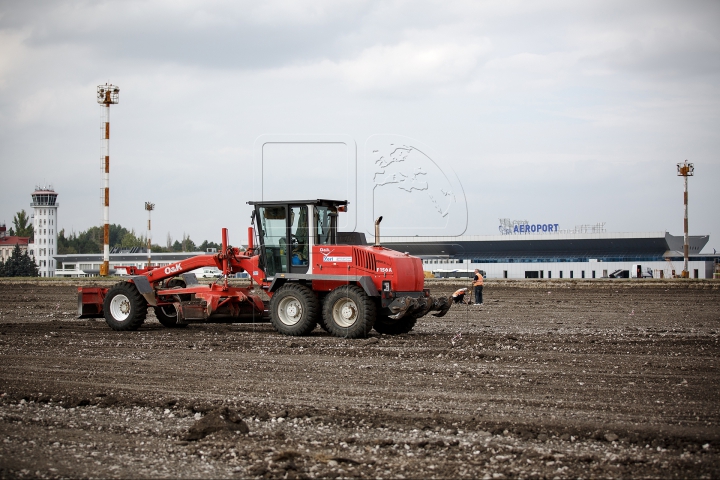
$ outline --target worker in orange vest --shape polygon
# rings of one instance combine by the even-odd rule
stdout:
[[[466,288],[462,288],[455,291],[452,295],[453,303],[464,303],[465,294],[467,293],[468,289]]]
[[[482,294],[483,288],[483,277],[479,269],[475,269],[474,273],[475,273],[474,279],[472,284],[474,288],[475,300],[475,305],[479,305],[483,304]]]

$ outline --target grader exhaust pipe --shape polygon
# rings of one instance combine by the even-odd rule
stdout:
[[[375,224],[375,241],[374,246],[376,247],[380,247],[380,226],[379,226],[383,218],[382,216],[381,216],[376,219]]]

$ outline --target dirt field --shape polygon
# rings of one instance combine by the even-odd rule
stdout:
[[[484,307],[454,307],[444,319],[424,318],[410,335],[351,340],[330,337],[318,328],[309,337],[290,338],[277,335],[269,325],[193,325],[184,329],[164,329],[151,314],[138,332],[113,332],[100,320],[75,320],[77,289],[69,282],[0,283],[0,477],[176,477],[213,478],[220,477],[327,478],[342,477],[423,478],[605,478],[609,477],[714,478],[720,477],[720,344],[720,282],[680,281],[557,281],[537,282],[487,282]],[[428,286],[436,293],[451,293],[458,283],[435,281]],[[212,430],[212,426],[227,428],[193,441]]]

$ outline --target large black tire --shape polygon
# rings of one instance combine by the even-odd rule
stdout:
[[[281,334],[293,336],[301,336],[309,334],[316,327],[320,306],[317,297],[311,289],[305,286],[293,283],[287,283],[274,293],[270,301],[271,321],[274,328]]]
[[[325,299],[323,311],[323,319],[324,325],[331,334],[338,337],[351,338],[365,338],[371,331],[376,319],[376,308],[374,300],[366,294],[362,288],[352,285],[337,287]]]
[[[154,312],[157,319],[164,327],[171,328],[176,328],[187,327],[187,324],[177,324],[177,311],[173,305],[167,305],[165,306],[160,306],[154,307]],[[165,288],[185,288],[187,283],[181,278],[177,277],[171,279],[166,282]],[[189,295],[174,295],[180,300],[186,300]]]
[[[114,330],[121,331],[126,331],[137,330],[145,320],[147,313],[147,302],[143,296],[138,292],[136,287],[133,283],[127,282],[121,282],[110,288],[104,300],[103,306],[104,312],[104,316],[108,325]]]
[[[414,327],[418,319],[412,316],[408,317],[404,317],[398,320],[392,320],[380,314],[374,325],[374,328],[378,333],[390,335],[397,335],[410,332]]]
[[[330,333],[329,329],[325,322],[323,315],[321,314],[318,319],[317,323],[326,333]],[[324,305],[325,300],[327,296],[327,293],[319,295],[319,299],[320,305]]]

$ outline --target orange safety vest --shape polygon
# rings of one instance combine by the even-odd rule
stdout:
[[[472,285],[475,286],[483,286],[483,278],[482,274],[479,273],[475,275],[478,277],[476,280],[474,280]]]

